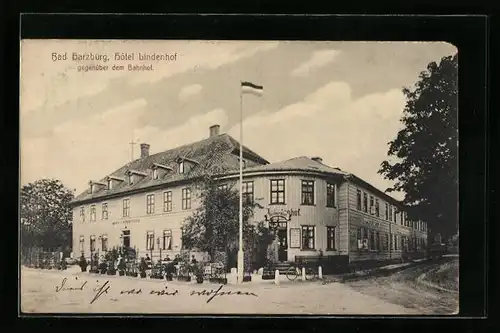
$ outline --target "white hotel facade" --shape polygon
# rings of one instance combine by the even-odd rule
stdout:
[[[245,146],[243,152],[243,198],[258,203],[253,219],[255,223],[262,221],[275,228],[278,242],[277,261],[295,261],[298,257],[317,256],[320,250],[327,256],[342,256],[350,262],[369,260],[399,259],[404,251],[422,251],[427,245],[427,227],[425,222],[408,220],[404,206],[398,201],[352,174],[323,164],[321,158],[298,157],[272,164]],[[221,186],[231,183],[239,187],[239,143],[227,134],[220,134],[218,124],[210,127],[210,137],[194,143],[151,155],[147,144],[141,144],[141,157],[96,181],[91,181],[87,190],[76,197],[72,203],[73,211],[73,253],[90,257],[91,251],[105,252],[115,246],[133,246],[142,253],[162,251],[163,255],[172,257],[182,250],[181,228],[184,221],[199,205],[194,182],[206,173],[216,174]]]

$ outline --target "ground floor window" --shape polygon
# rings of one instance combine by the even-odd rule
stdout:
[[[107,251],[108,247],[108,239],[107,235],[102,235],[101,241],[102,243],[102,251]]]
[[[122,231],[122,243],[124,247],[130,247],[130,230],[126,230]]]
[[[398,246],[397,235],[394,235],[394,250],[398,250]]]
[[[95,251],[95,237],[93,234],[90,238],[90,251],[93,252]]]
[[[371,230],[368,232],[370,232],[369,245],[370,250],[375,250],[375,232]]]
[[[315,227],[313,226],[302,226],[302,249],[305,250],[310,250],[314,249],[315,241]]]
[[[332,226],[334,227],[327,227],[327,250],[335,250],[336,248],[335,239],[335,235],[336,227]]]
[[[84,236],[80,236],[79,241],[79,248],[80,252],[83,252],[84,250]]]
[[[164,230],[163,233],[163,250],[171,250],[172,248],[172,231],[170,230]]]
[[[154,248],[154,232],[152,231],[148,231],[147,234],[146,245],[146,249],[149,250],[153,250]]]

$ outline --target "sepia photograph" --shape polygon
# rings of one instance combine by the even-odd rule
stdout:
[[[24,39],[20,41],[20,87],[19,294],[20,314],[219,315],[458,315],[459,311],[458,124],[458,49],[445,42],[177,40],[116,40]]]

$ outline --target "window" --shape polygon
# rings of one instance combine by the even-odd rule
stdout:
[[[243,159],[242,162],[242,168],[246,168],[246,166],[247,164],[245,159]],[[240,162],[240,158],[238,156],[238,162]]]
[[[85,220],[85,207],[81,207],[80,210],[80,218],[83,223]]]
[[[79,248],[80,252],[83,252],[84,250],[84,236],[80,236],[79,241]]]
[[[386,251],[390,249],[389,239],[390,235],[386,233],[385,234],[385,249]]]
[[[362,205],[361,192],[358,188],[357,193],[357,201],[356,206],[357,210],[361,211],[362,209]]]
[[[379,201],[377,198],[375,201],[375,215],[378,217],[380,217],[380,206]]]
[[[179,163],[179,173],[183,174],[185,170],[184,169],[184,162],[182,161],[180,162]]]
[[[389,205],[389,214],[388,212],[389,217],[389,221],[392,222],[393,220],[393,218],[392,205]]]
[[[332,227],[327,227],[327,250],[334,250],[336,249],[335,244],[335,232],[336,228],[334,226]]]
[[[191,209],[191,192],[190,188],[185,188],[183,189],[182,190],[182,209],[184,210]]]
[[[302,249],[305,250],[310,250],[314,249],[315,239],[315,227],[313,226],[302,226]]]
[[[374,215],[375,214],[374,207],[374,197],[372,196],[370,196],[370,209],[369,211],[371,215]]]
[[[386,202],[385,205],[385,220],[389,220],[389,206]]]
[[[95,223],[96,219],[96,210],[95,205],[91,205],[90,210],[90,219],[91,223],[93,220]]]
[[[243,189],[242,193],[243,197],[243,202],[249,204],[253,204],[254,202],[254,185],[253,181],[246,181],[248,182],[243,182]]]
[[[302,180],[302,205],[314,205],[314,181],[312,181]]]
[[[285,182],[284,178],[279,180],[272,180],[270,181],[271,187],[271,204],[284,204],[285,202]]]
[[[388,234],[389,242],[389,250],[392,250],[393,248],[393,236],[392,234]]]
[[[107,203],[103,203],[102,206],[102,220],[107,220],[108,218],[108,205]]]
[[[357,231],[358,249],[359,250],[367,250],[368,248],[368,232],[366,228],[359,228]]]
[[[154,248],[154,232],[152,231],[148,231],[147,234],[146,245],[146,249],[149,250],[153,250]]]
[[[327,207],[336,207],[336,185],[327,183]]]
[[[366,214],[368,211],[368,200],[367,193],[363,193],[363,210]]]
[[[393,219],[394,223],[397,223],[397,215],[398,213],[395,207],[394,210],[394,215]]]
[[[133,174],[131,173],[128,174],[128,179],[129,185],[132,185],[133,183]]]
[[[170,230],[164,230],[163,233],[163,250],[171,250],[172,248],[172,231]]]
[[[108,247],[108,239],[107,235],[102,235],[101,240],[102,251],[107,251]]]
[[[398,239],[397,235],[394,235],[394,250],[398,250]]]
[[[123,199],[123,217],[129,217],[130,215],[130,199]]]
[[[155,210],[155,196],[154,194],[150,194],[148,195],[147,196],[147,214],[154,214]]]
[[[152,172],[153,172],[153,175],[152,176],[154,180],[158,179],[158,171],[155,167]]]
[[[164,192],[164,212],[168,212],[172,211],[172,192],[170,191],[166,192]]]
[[[112,179],[108,179],[107,184],[107,189],[110,190],[112,189]]]
[[[93,235],[91,236],[90,237],[90,251],[93,252],[95,251],[95,236]]]
[[[381,245],[380,234],[377,230],[375,237],[375,243],[376,241],[375,248],[378,251],[382,250],[381,249]]]

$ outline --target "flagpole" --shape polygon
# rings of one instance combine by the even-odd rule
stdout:
[[[239,206],[239,241],[238,262],[237,272],[238,284],[243,282],[244,259],[243,246],[243,199],[242,195],[243,187],[243,155],[242,153],[243,147],[242,143],[243,139],[243,96],[240,85],[240,132],[239,167],[239,181],[240,185]]]

